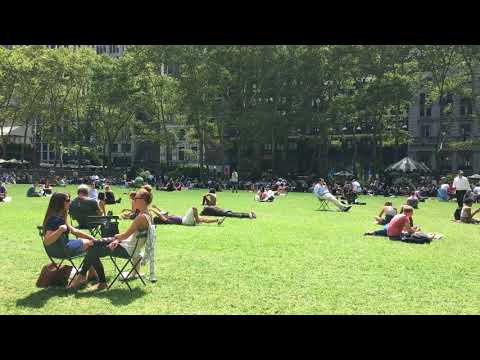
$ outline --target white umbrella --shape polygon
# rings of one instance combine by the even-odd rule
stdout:
[[[480,174],[474,174],[474,175],[467,177],[470,179],[479,180],[480,178]]]

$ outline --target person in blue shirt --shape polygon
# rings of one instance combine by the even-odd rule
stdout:
[[[330,193],[326,183],[324,179],[320,177],[319,182],[318,181],[315,185],[313,191],[316,196],[319,200],[325,200],[331,202],[341,211],[342,211],[346,212],[350,210],[351,206],[343,203],[336,198],[335,196]]]
[[[39,191],[38,193],[36,190],[36,184],[32,184],[30,188],[27,191],[27,197],[40,197],[42,196]]]

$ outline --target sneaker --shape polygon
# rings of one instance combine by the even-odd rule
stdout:
[[[250,218],[254,219],[258,218],[257,217],[255,213],[255,212],[252,211],[250,214]]]
[[[223,217],[217,220],[217,225],[219,226],[225,221],[225,217]]]

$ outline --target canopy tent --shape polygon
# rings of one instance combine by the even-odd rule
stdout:
[[[0,160],[0,164],[7,163],[7,160],[1,159]]]
[[[338,172],[337,172],[332,175],[335,176],[342,176],[346,177],[353,176],[353,174],[352,173],[348,171],[343,170]]]
[[[392,172],[413,173],[431,173],[431,171],[424,163],[418,162],[408,157],[406,157],[401,160],[389,166],[385,170],[385,172]]]
[[[468,177],[469,179],[480,180],[480,174],[475,174],[473,175]]]

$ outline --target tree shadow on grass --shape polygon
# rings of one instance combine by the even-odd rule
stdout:
[[[137,299],[143,296],[147,293],[143,288],[137,287],[132,289],[132,293],[128,288],[117,288],[109,290],[99,291],[88,290],[84,292],[78,292],[59,287],[51,287],[42,289],[16,301],[16,307],[25,307],[38,309],[44,307],[50,298],[57,297],[68,297],[73,295],[76,298],[92,298],[108,299],[114,306],[123,306],[128,305]]]

